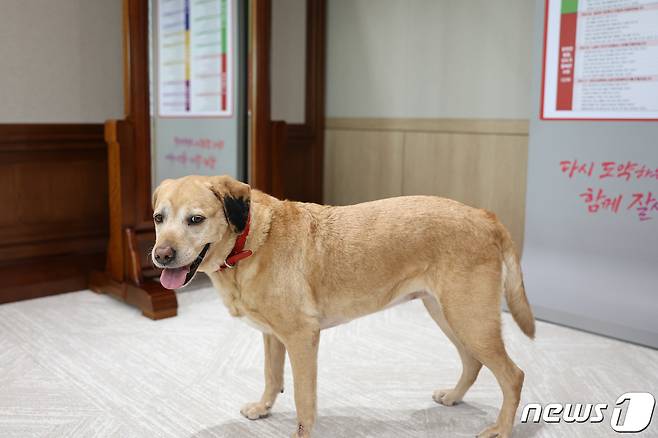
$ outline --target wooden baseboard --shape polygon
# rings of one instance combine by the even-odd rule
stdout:
[[[47,296],[62,293],[82,290],[88,287],[88,274],[91,270],[102,268],[105,260],[105,253],[97,253],[73,256],[65,255],[40,259],[32,259],[14,262],[0,266],[0,276],[3,280],[0,284],[0,303],[5,303]]]

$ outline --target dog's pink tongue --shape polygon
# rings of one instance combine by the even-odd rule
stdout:
[[[179,288],[184,285],[186,276],[189,271],[189,267],[182,267],[173,269],[169,268],[165,268],[162,272],[160,277],[160,281],[163,287],[171,290]]]

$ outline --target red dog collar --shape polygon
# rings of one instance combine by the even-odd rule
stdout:
[[[225,260],[220,266],[217,271],[222,271],[228,268],[230,269],[236,266],[237,262],[248,257],[252,255],[252,250],[244,250],[244,248],[249,231],[250,227],[250,214],[249,212],[247,219],[245,227],[241,234],[237,237],[236,241],[232,250]]]

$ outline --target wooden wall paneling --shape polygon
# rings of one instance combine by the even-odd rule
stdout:
[[[402,195],[403,132],[351,131],[329,130],[326,134],[326,142],[325,199],[326,203],[337,205],[346,205],[375,199]]]
[[[524,227],[528,130],[528,120],[434,119],[395,119],[329,118],[326,123],[325,199],[328,203],[346,204],[398,195],[426,194],[449,197],[474,206],[493,210],[510,230],[518,248],[522,248]],[[402,156],[396,156],[398,149],[376,148],[377,145],[391,144],[394,137],[401,146]],[[390,175],[401,175],[384,182],[376,169],[388,166]],[[395,181],[399,181],[401,189],[397,192],[392,189]],[[369,155],[374,151],[378,151],[383,157]]]
[[[56,257],[36,258],[24,260],[14,263],[0,266],[0,272],[4,283],[0,289],[0,304],[42,297],[62,293],[82,290],[87,287],[87,277],[90,271],[96,269],[103,264],[104,258],[102,251],[93,253],[60,255]]]
[[[516,245],[519,255],[523,247],[525,219],[525,210],[528,149],[528,136],[516,136],[496,135],[488,138],[483,136],[486,145],[480,151],[479,164],[482,194],[479,200],[482,206],[496,213],[501,221],[507,226]]]
[[[527,138],[522,136],[478,134],[410,133],[405,133],[403,184],[404,195],[417,194],[429,194],[451,198],[469,205],[490,210],[496,213],[509,229],[518,247],[522,246],[523,221],[525,206],[525,171],[527,164]]]
[[[4,280],[0,286],[0,302],[14,301],[86,288],[87,273],[102,266],[103,252],[107,235],[107,161],[102,124],[13,124],[0,126],[0,205],[4,206],[0,211],[0,274]]]
[[[286,125],[285,136],[279,140],[278,155],[280,156],[273,161],[280,164],[274,178],[281,181],[282,191],[274,195],[281,198],[307,202],[315,202],[320,203],[322,199],[322,193],[318,197],[317,190],[322,187],[322,183],[316,180],[322,176],[316,172],[317,148],[324,148],[315,140],[322,134],[311,129],[305,124],[287,124],[283,122],[272,122]]]
[[[307,0],[305,119],[304,123],[287,124],[283,121],[272,121],[270,107],[270,71],[269,67],[271,31],[271,0],[252,0],[251,22],[250,63],[249,77],[251,82],[249,89],[252,112],[251,159],[250,182],[252,186],[281,198],[310,202],[322,202],[324,161],[325,77],[326,5],[326,0]]]

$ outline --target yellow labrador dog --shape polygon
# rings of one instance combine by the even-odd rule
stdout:
[[[434,391],[434,401],[450,406],[462,399],[484,364],[493,372],[503,392],[503,402],[497,421],[477,436],[482,437],[510,437],[525,375],[507,355],[501,336],[501,298],[503,292],[514,319],[525,334],[534,337],[534,318],[525,294],[519,263],[508,231],[492,213],[446,199],[428,196],[400,197],[341,207],[278,200],[230,177],[191,176],[162,182],[152,195],[157,238],[152,261],[162,269],[161,284],[172,290],[186,285],[198,271],[207,273],[232,315],[243,318],[263,332],[265,347],[265,388],[260,401],[243,406],[241,414],[253,420],[267,416],[283,386],[284,359],[287,351],[292,366],[298,425],[292,437],[309,437],[316,419],[316,383],[319,331],[412,299],[422,299],[427,311],[457,348],[463,364],[462,375],[454,388]]]

